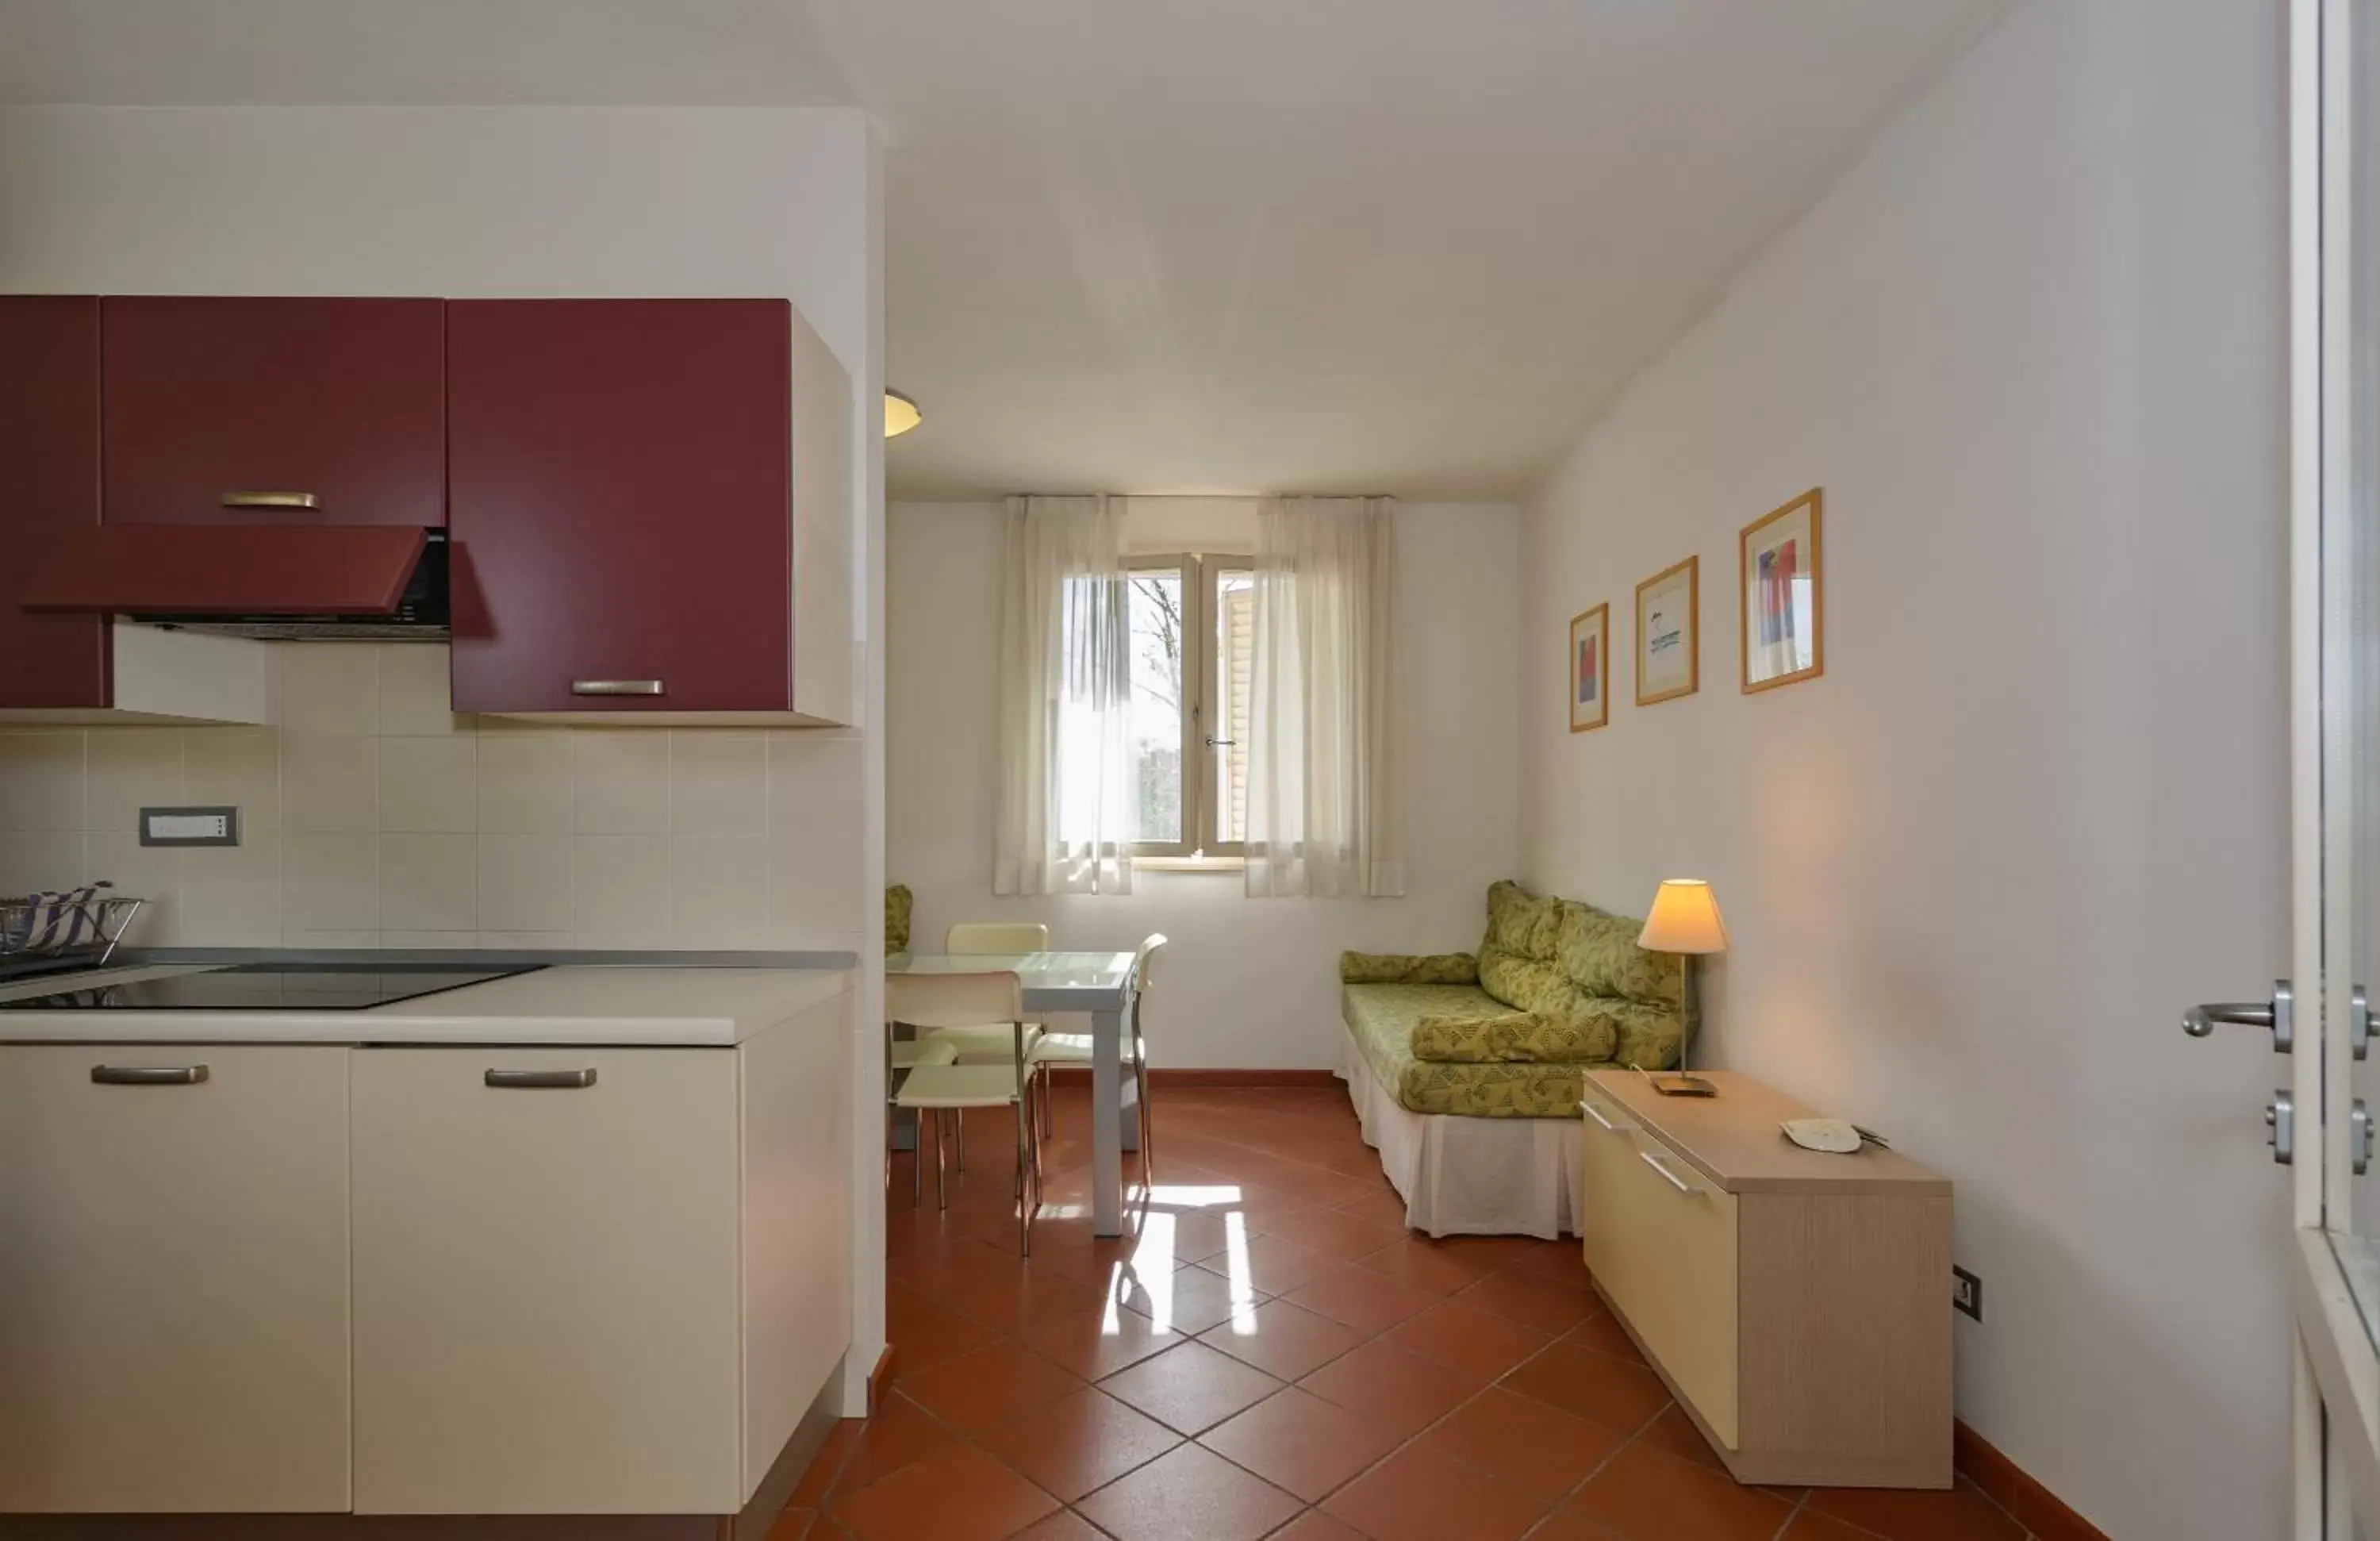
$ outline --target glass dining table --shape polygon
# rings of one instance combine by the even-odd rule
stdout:
[[[1021,954],[964,954],[897,953],[887,958],[887,974],[1013,972],[1018,976],[1026,1012],[1037,1020],[1050,1013],[1087,1013],[1092,1024],[1092,1183],[1094,1231],[1101,1237],[1123,1234],[1123,1151],[1138,1144],[1135,1078],[1123,1074],[1122,1049],[1124,1013],[1129,1008],[1136,958],[1135,953],[1044,952]]]

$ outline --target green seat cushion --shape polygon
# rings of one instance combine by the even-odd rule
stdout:
[[[1608,1062],[1618,1040],[1619,1016],[1628,1012],[1659,1012],[1630,1002],[1603,1001],[1574,1016],[1552,1017],[1528,1012],[1506,1012],[1488,1018],[1424,1016],[1412,1031],[1414,1055],[1422,1061],[1463,1063],[1598,1063]]]

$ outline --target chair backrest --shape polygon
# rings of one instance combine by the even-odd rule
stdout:
[[[1049,951],[1049,927],[1037,923],[961,923],[951,926],[946,934],[944,950],[947,954],[1020,954]]]
[[[1146,938],[1137,949],[1135,974],[1135,997],[1147,989],[1151,976],[1156,955],[1168,945],[1169,939],[1161,933],[1152,933]]]
[[[924,1029],[1017,1022],[1023,1019],[1021,982],[1013,971],[958,974],[887,974],[885,1014],[888,1021]]]

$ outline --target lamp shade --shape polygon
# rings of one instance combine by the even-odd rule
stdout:
[[[1730,943],[1725,924],[1709,884],[1702,880],[1673,880],[1661,882],[1637,945],[1648,951],[1677,954],[1704,954],[1726,951]]]
[[[884,394],[885,420],[884,435],[888,439],[899,436],[917,427],[922,419],[921,411],[912,399],[898,392],[888,389]]]

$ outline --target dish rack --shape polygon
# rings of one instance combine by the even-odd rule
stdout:
[[[64,966],[96,967],[109,961],[147,900],[114,894],[105,882],[68,891],[0,898],[0,976],[47,971]]]

